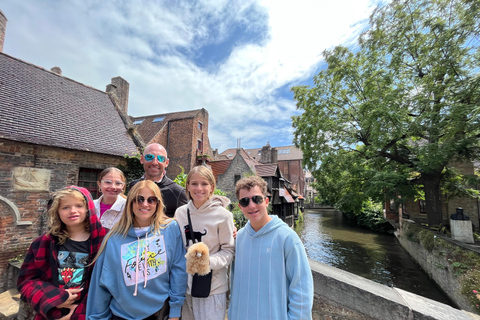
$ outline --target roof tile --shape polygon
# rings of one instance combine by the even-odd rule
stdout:
[[[0,111],[2,115],[0,119],[0,138],[43,145],[121,156],[128,154],[136,153],[137,149],[126,128],[120,116],[106,93],[5,54],[0,52]]]

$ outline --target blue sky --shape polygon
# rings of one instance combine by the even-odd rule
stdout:
[[[129,115],[139,116],[205,108],[209,113],[209,136],[212,148],[218,148],[220,152],[237,146],[237,139],[241,139],[241,146],[245,148],[260,148],[268,142],[273,146],[292,145],[291,116],[298,114],[290,90],[295,85],[311,85],[313,77],[323,65],[321,52],[338,45],[354,46],[358,34],[367,27],[369,15],[380,0],[325,0],[269,1],[237,0],[182,1],[112,0],[108,1],[78,0],[2,0],[0,7],[8,19],[4,49],[5,53],[49,70],[54,66],[60,66],[64,76],[103,91],[113,77],[120,76],[130,82]]]

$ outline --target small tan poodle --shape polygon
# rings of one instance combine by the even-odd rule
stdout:
[[[209,249],[205,244],[201,242],[197,242],[188,248],[188,250],[185,256],[186,258],[186,265],[187,273],[193,275],[196,273],[199,275],[205,275],[210,272],[209,261]]]

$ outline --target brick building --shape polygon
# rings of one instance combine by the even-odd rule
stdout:
[[[98,172],[107,167],[125,164],[124,154],[137,154],[142,144],[141,138],[131,135],[127,128],[130,121],[126,115],[127,105],[121,105],[122,88],[128,90],[128,83],[119,77],[113,79],[106,92],[98,90],[62,76],[60,68],[56,67],[50,71],[0,52],[0,292],[6,289],[6,270],[9,259],[25,253],[32,240],[45,231],[46,225],[45,217],[46,205],[52,192],[72,184],[83,185],[91,190],[96,198],[96,180]],[[6,21],[5,16],[0,10],[0,50],[3,46]]]
[[[203,109],[180,112],[168,113],[131,118],[139,133],[147,145],[151,143],[159,143],[166,148],[170,162],[169,166],[167,169],[167,175],[172,179],[182,172],[180,166],[182,166],[187,174],[193,166],[204,162],[208,162],[213,156],[208,136],[208,122],[209,116],[207,110]]]
[[[268,196],[270,200],[271,213],[278,216],[292,227],[298,216],[299,211],[303,206],[303,201],[293,192],[289,181],[283,177],[282,173],[276,161],[276,155],[277,149],[268,147],[262,149],[264,163],[252,158],[245,150],[240,148],[235,150],[235,156],[231,156],[227,159],[210,161],[209,165],[213,172],[217,182],[217,188],[227,193],[227,197],[233,202],[238,202],[235,195],[235,185],[238,180],[245,176],[255,174],[261,177],[267,182]]]
[[[245,149],[245,152],[253,159],[263,163],[276,162],[282,173],[283,177],[289,181],[294,192],[299,196],[306,196],[305,173],[302,164],[303,155],[302,151],[294,146],[284,146],[272,148],[267,142],[267,145],[261,148]],[[219,154],[228,158],[232,158],[235,154],[235,149],[228,149]],[[271,158],[269,150],[273,149],[277,150],[277,154],[275,159]],[[263,157],[261,151],[265,149],[268,152],[263,152]]]

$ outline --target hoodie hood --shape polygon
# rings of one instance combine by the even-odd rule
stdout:
[[[67,189],[73,189],[79,191],[84,197],[86,201],[88,210],[87,215],[89,219],[90,223],[90,231],[91,235],[92,243],[91,245],[98,249],[105,235],[107,230],[103,228],[95,212],[95,205],[93,201],[92,197],[90,193],[86,188],[72,185],[67,187]]]
[[[283,222],[278,216],[274,215],[269,215],[272,219],[257,232],[253,229],[249,221],[246,226],[246,230],[252,238],[253,237],[260,237],[273,231],[279,228],[285,228],[283,227],[289,228],[288,225]]]

